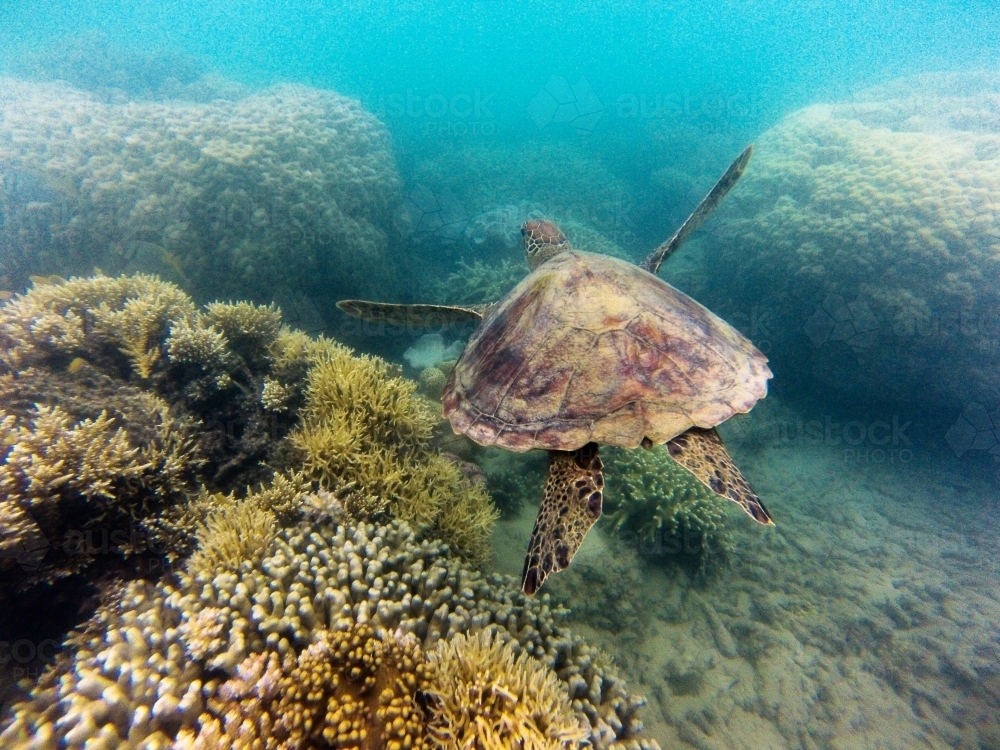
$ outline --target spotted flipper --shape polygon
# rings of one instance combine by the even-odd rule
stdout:
[[[737,504],[757,522],[766,525],[774,525],[770,515],[732,460],[716,429],[691,428],[666,444],[671,457],[716,494]]]
[[[426,304],[400,304],[384,303],[361,300],[342,300],[337,303],[337,307],[347,314],[370,321],[416,328],[434,327],[448,324],[481,321],[489,306],[485,305],[455,306]]]
[[[548,475],[543,496],[528,548],[521,583],[522,591],[530,596],[538,590],[548,575],[566,568],[580,547],[586,534],[601,515],[604,483],[602,471],[603,467],[596,443],[589,443],[582,448],[573,452],[550,451]]]
[[[715,185],[676,232],[666,241],[656,248],[641,264],[642,268],[656,275],[662,263],[686,241],[694,231],[698,229],[711,214],[726,195],[738,181],[743,174],[753,154],[753,145],[751,144],[738,156]]]

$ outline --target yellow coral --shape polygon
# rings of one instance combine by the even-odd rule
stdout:
[[[431,704],[433,716],[429,727],[438,747],[444,750],[505,750],[512,748],[539,750],[566,750],[583,747],[591,736],[572,711],[567,690],[553,671],[526,653],[516,654],[511,643],[504,643],[493,630],[484,630],[475,635],[459,634],[440,644],[427,656],[435,671],[433,687],[429,691],[436,700]]]
[[[389,365],[379,358],[367,356],[355,357],[347,347],[325,347],[309,372],[302,426],[291,435],[292,443],[303,453],[305,469],[326,488],[352,482],[360,495],[381,499],[392,514],[417,525],[437,527],[448,541],[466,556],[480,561],[488,556],[489,541],[497,515],[485,490],[470,483],[458,470],[427,447],[437,421],[428,403],[415,396],[416,384],[394,374]],[[297,342],[296,347],[307,348],[305,342]]]
[[[36,284],[27,293],[15,296],[0,309],[0,361],[14,371],[54,353],[69,355],[81,352],[91,333],[119,348],[129,359],[135,371],[143,378],[148,378],[159,359],[161,342],[171,324],[192,318],[195,314],[194,304],[182,290],[153,276],[138,274],[132,276],[75,278],[60,284]]]
[[[236,571],[246,562],[257,564],[277,532],[277,520],[274,514],[252,501],[245,500],[226,504],[226,498],[221,496],[222,506],[206,518],[197,528],[198,547],[188,560],[187,569],[193,576],[210,580],[221,571]]]
[[[282,670],[275,655],[252,655],[238,667],[238,676],[220,687],[219,698],[210,703],[211,714],[202,716],[199,736],[183,738],[197,748],[274,748],[278,750],[311,747],[327,747],[363,750],[428,750],[433,746],[427,738],[421,696],[433,674],[415,637],[407,636],[379,638],[369,625],[356,625],[343,632],[321,631],[292,667]]]

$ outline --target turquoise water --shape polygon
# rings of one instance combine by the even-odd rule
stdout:
[[[228,747],[236,714],[274,747],[328,747],[330,738],[297,736],[276,717],[295,714],[290,694],[333,635],[369,622],[388,662],[415,643],[434,658],[486,626],[552,676],[559,698],[525,725],[577,727],[546,746],[702,748],[1000,748],[1000,537],[996,524],[1000,470],[1000,11],[989,2],[817,2],[785,3],[136,3],[6,2],[0,32],[0,743],[5,747]],[[551,219],[576,248],[636,263],[674,232],[748,143],[756,149],[744,176],[658,275],[724,319],[771,361],[767,398],[728,408],[718,429],[734,462],[776,522],[758,526],[667,455],[604,448],[604,512],[568,570],[552,577],[533,600],[518,594],[519,577],[545,481],[545,452],[513,453],[453,434],[448,381],[476,324],[441,311],[427,323],[351,319],[335,306],[342,299],[471,306],[499,301],[526,275],[521,226]],[[571,357],[589,374],[614,353],[527,355],[524,329],[509,354],[540,379]],[[691,365],[683,411],[726,389],[708,358]],[[412,716],[441,728],[443,682],[415,693]],[[509,691],[526,708],[541,700],[508,675],[479,684],[503,707]],[[372,748],[389,741],[372,697],[360,692]],[[601,378],[609,399],[642,378],[625,367]],[[588,276],[586,301],[605,311],[607,289]],[[711,353],[736,367],[748,357],[715,340]],[[496,716],[480,706],[479,744]]]

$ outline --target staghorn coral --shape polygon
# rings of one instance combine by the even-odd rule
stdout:
[[[255,564],[271,542],[276,532],[277,522],[276,516],[251,499],[229,504],[211,513],[199,525],[195,532],[199,540],[198,546],[187,562],[188,569],[196,575],[200,572],[204,574],[236,570],[246,561]]]
[[[30,418],[19,425],[15,417],[0,411],[3,439],[0,469],[0,518],[3,522],[0,538],[0,568],[8,579],[22,586],[69,575],[88,566],[105,550],[101,543],[95,545],[87,530],[97,522],[126,525],[144,496],[138,488],[162,486],[154,473],[180,459],[166,450],[148,460],[144,449],[132,445],[125,429],[103,411],[97,418],[76,422],[59,407],[39,406]],[[117,553],[124,555],[142,551],[125,532],[119,538],[113,536]]]
[[[225,337],[229,347],[242,358],[251,367],[259,366],[268,359],[271,348],[278,339],[282,324],[281,311],[274,305],[257,305],[244,301],[233,303],[214,302],[205,305],[205,318],[207,323],[221,332]]]
[[[705,242],[707,267],[721,269],[697,297],[725,317],[761,322],[749,335],[767,340],[788,371],[813,377],[844,396],[926,402],[930,399],[958,414],[969,402],[994,403],[1000,382],[1000,342],[997,337],[1000,278],[1000,121],[996,116],[1000,92],[994,73],[920,75],[858,93],[848,102],[810,106],[788,116],[760,138],[757,154],[746,176],[718,210],[720,231]],[[732,307],[739,300],[762,300],[752,311]]]
[[[6,248],[0,263],[5,288],[23,288],[30,274],[89,273],[95,265],[112,274],[133,271],[153,272],[181,283],[198,298],[270,299],[277,289],[294,289],[319,302],[373,290],[395,266],[386,262],[387,228],[399,185],[388,134],[380,122],[352,99],[302,86],[283,85],[233,101],[103,103],[95,96],[60,83],[37,83],[0,78],[0,98],[7,104],[0,113],[0,162],[6,189],[0,189],[0,243]]]
[[[94,357],[102,346],[112,346],[126,356],[133,370],[143,379],[148,379],[159,360],[162,342],[170,325],[189,320],[196,314],[196,308],[188,296],[175,285],[163,282],[153,276],[138,274],[114,278],[101,275],[89,278],[73,278],[68,281],[36,283],[24,294],[15,295],[0,308],[0,364],[10,371],[45,363],[52,358]]]
[[[220,723],[217,698],[230,703],[223,716],[242,701],[280,700],[279,683],[314,641],[363,626],[371,628],[382,640],[412,637],[425,651],[444,639],[494,626],[510,636],[511,654],[528,653],[556,674],[567,691],[571,707],[597,750],[657,748],[655,741],[645,739],[637,711],[645,702],[632,696],[601,655],[557,624],[547,598],[525,598],[511,578],[485,577],[452,555],[438,542],[419,540],[405,522],[336,524],[308,522],[280,530],[259,562],[242,565],[237,571],[182,573],[177,582],[127,584],[95,617],[90,628],[73,639],[74,653],[54,666],[25,700],[14,707],[0,743],[15,750],[39,741],[81,748],[86,741],[167,746],[174,740],[191,741],[204,729],[218,740],[229,727]]]
[[[0,307],[0,376],[38,380],[31,372],[64,370],[78,381],[113,378],[153,392],[208,427],[199,437],[200,446],[215,473],[210,479],[218,485],[242,475],[250,481],[262,479],[261,461],[275,458],[285,432],[294,423],[306,372],[323,345],[295,345],[306,357],[282,356],[280,342],[298,339],[290,332],[281,335],[280,312],[274,306],[255,306],[248,303],[216,303],[199,312],[190,298],[176,286],[152,276],[137,274],[113,278],[101,275],[56,282],[42,280],[26,293],[15,295]],[[266,381],[286,395],[280,421],[274,412],[267,413],[260,398]],[[73,379],[65,377],[59,388],[74,390]]]
[[[357,493],[372,498],[369,505],[383,504],[391,514],[416,525],[434,527],[470,559],[483,560],[488,556],[491,531],[497,516],[486,490],[469,482],[455,466],[428,448],[437,421],[428,403],[414,396],[417,384],[394,375],[386,361],[370,356],[355,357],[347,347],[330,346],[310,370],[301,426],[289,438],[301,453],[305,470],[328,489],[344,482],[354,485]]]
[[[428,655],[435,672],[431,690],[433,718],[430,729],[438,747],[447,750],[504,750],[511,747],[541,750],[566,750],[583,747],[589,735],[571,709],[566,686],[538,660],[523,652],[516,654],[510,641],[506,642],[491,629],[472,635],[459,634],[446,642],[442,642]]]
[[[605,511],[620,536],[625,529],[638,535],[643,550],[648,554],[693,556],[704,567],[714,557],[724,558],[730,546],[727,532],[725,501],[718,498],[671,458],[665,446],[655,446],[649,450],[627,450],[612,448],[606,449],[607,487],[605,495]]]

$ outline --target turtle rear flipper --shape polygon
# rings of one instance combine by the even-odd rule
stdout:
[[[589,530],[601,515],[604,483],[597,443],[589,443],[575,452],[549,451],[549,468],[544,493],[529,544],[521,580],[522,591],[528,595],[535,594],[549,574],[565,569],[576,554]]]
[[[480,322],[490,305],[455,306],[428,304],[400,304],[384,303],[362,300],[342,300],[337,303],[337,307],[345,313],[365,320],[408,327],[434,327],[449,324],[468,322]]]
[[[666,443],[671,457],[717,495],[736,503],[757,522],[766,525],[774,525],[771,516],[732,460],[716,429],[692,428]]]

